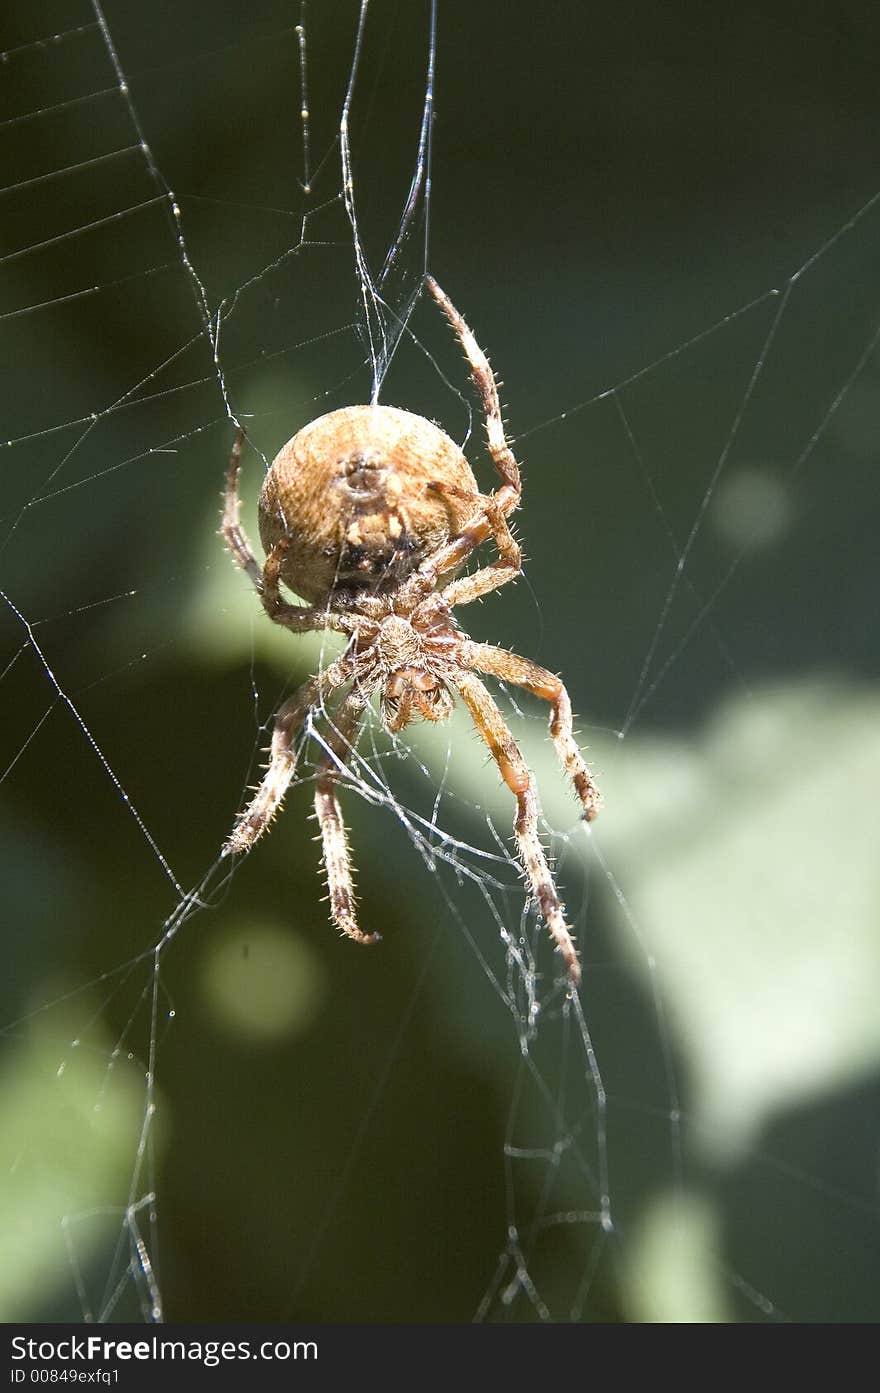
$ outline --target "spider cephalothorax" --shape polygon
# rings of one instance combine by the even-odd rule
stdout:
[[[358,927],[346,833],[336,792],[339,770],[355,749],[366,707],[375,694],[386,730],[398,733],[414,720],[446,721],[458,692],[518,804],[514,831],[526,880],[575,984],[581,975],[576,952],[538,833],[536,799],[527,766],[499,710],[477,672],[519,685],[551,704],[550,734],[589,821],[597,813],[601,798],[574,739],[569,698],[559,677],[508,651],[471,641],[454,622],[452,608],[480,598],[520,575],[521,554],[507,521],[521,497],[519,467],[505,438],[494,376],[469,327],[430,276],[426,285],[457,333],[483,401],[489,449],[502,483],[492,494],[481,494],[464,453],[434,423],[407,411],[380,405],[351,406],[313,420],[282,448],[268,471],[260,496],[259,529],[268,558],[261,569],[239,521],[238,477],[244,433],[237,436],[229,469],[222,531],[237,563],[252,578],[269,618],[295,632],[332,629],[350,637],[344,654],[297,690],[278,712],[267,773],[224,848],[226,854],[248,850],[275,816],[296,770],[295,736],[313,708],[327,715],[329,731],[318,769],[315,795],[333,920],[342,933],[363,943],[377,939]],[[494,562],[466,576],[457,573],[476,548],[491,538],[498,554]],[[281,581],[310,603],[300,607],[281,598]],[[326,704],[339,691],[345,692],[331,709]]]

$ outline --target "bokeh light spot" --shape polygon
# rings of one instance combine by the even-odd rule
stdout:
[[[218,1029],[248,1037],[257,1044],[307,1032],[325,995],[325,980],[318,958],[294,930],[261,922],[241,921],[210,942],[202,967],[202,1001]]]

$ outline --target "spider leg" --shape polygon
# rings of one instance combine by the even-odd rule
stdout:
[[[462,646],[461,662],[466,666],[524,688],[551,705],[550,732],[559,760],[571,779],[582,805],[585,821],[592,821],[601,809],[602,798],[589,768],[583,758],[573,735],[571,702],[566,689],[559,677],[524,658],[494,646],[467,641]]]
[[[328,629],[352,633],[352,626],[344,623],[338,615],[329,610],[288,604],[282,600],[279,590],[280,572],[291,539],[283,537],[270,552],[264,567],[260,567],[240,518],[241,505],[238,485],[245,434],[240,427],[236,434],[228,468],[220,533],[224,538],[237,564],[250,578],[270,619],[294,632],[301,632]]]
[[[322,608],[293,605],[284,601],[280,593],[281,571],[288,551],[292,544],[292,538],[286,534],[271,548],[263,567],[260,596],[264,608],[270,619],[293,632],[328,630],[350,634],[356,631],[358,624],[356,619],[345,616],[326,607]]]
[[[277,715],[271,743],[269,766],[249,805],[240,815],[222,851],[224,856],[248,850],[265,831],[278,811],[296,770],[295,738],[310,710],[325,695],[336,689],[353,675],[351,665],[344,658],[336,661],[322,674],[307,681],[283,704]]]
[[[258,592],[262,593],[262,583],[261,570],[240,519],[240,499],[238,488],[242,452],[245,436],[243,428],[239,427],[236,433],[227,473],[223,512],[220,531],[233,555],[235,561],[249,576]]]
[[[327,746],[319,761],[315,792],[315,811],[319,822],[332,919],[340,933],[360,943],[371,944],[380,941],[380,934],[362,932],[357,923],[355,894],[347,833],[336,790],[341,770],[356,748],[366,702],[359,694],[350,691],[333,716]]]
[[[517,798],[517,811],[514,828],[521,861],[534,897],[551,935],[566,964],[570,980],[575,987],[580,981],[581,972],[573,939],[565,920],[565,914],[538,833],[536,797],[525,761],[496,704],[480,679],[468,672],[460,672],[449,679],[460,693],[469,709],[478,733],[488,747],[505,782]]]
[[[495,498],[505,515],[518,505],[521,492],[521,483],[519,466],[506,440],[496,380],[487,358],[464,319],[432,276],[427,276],[425,282],[430,293],[449,321],[458,337],[470,367],[473,379],[482,399],[488,445],[497,470],[502,480],[502,486],[496,493]]]
[[[431,589],[439,576],[461,565],[474,550],[491,535],[495,537],[503,562],[491,572],[497,577],[492,584],[486,576],[480,589],[468,598],[475,598],[505,583],[519,573],[519,550],[505,519],[520,504],[521,484],[519,467],[505,436],[496,380],[487,359],[466,322],[434,279],[428,275],[425,285],[454,328],[469,363],[474,382],[481,396],[489,450],[502,484],[491,496],[475,495],[480,510],[465,527],[419,568],[414,579],[420,590]]]
[[[472,494],[473,500],[481,511],[470,524],[466,525],[451,546],[464,544],[467,548],[466,555],[484,538],[481,534],[493,536],[499,555],[495,562],[470,575],[451,582],[442,592],[444,603],[449,607],[473,601],[517,578],[521,574],[522,560],[521,550],[494,495]],[[442,552],[431,567],[434,577],[460,563],[456,555],[444,558]],[[460,497],[467,497],[466,491],[438,481],[428,486],[435,492],[453,494]]]

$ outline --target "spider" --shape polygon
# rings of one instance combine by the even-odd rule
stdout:
[[[507,521],[522,497],[519,467],[505,436],[495,376],[464,319],[431,276],[424,284],[457,335],[481,399],[489,450],[501,482],[491,494],[481,493],[464,453],[436,424],[411,412],[385,405],[354,405],[326,414],[308,424],[282,448],[266,474],[259,500],[259,529],[267,560],[261,568],[241,523],[238,487],[244,431],[237,431],[228,471],[221,531],[236,564],[250,577],[269,619],[296,633],[331,630],[349,637],[345,653],[303,684],[278,710],[266,773],[223,848],[224,856],[245,851],[266,831],[279,809],[296,770],[296,736],[309,716],[337,692],[342,694],[327,717],[329,729],[317,771],[315,797],[332,922],[343,935],[366,945],[380,938],[359,928],[347,834],[335,788],[342,770],[354,753],[368,703],[378,693],[382,724],[392,734],[421,718],[435,723],[449,719],[458,693],[516,801],[515,838],[525,880],[575,986],[581,978],[576,949],[539,835],[537,797],[526,763],[499,709],[478,673],[520,686],[550,704],[550,736],[589,822],[600,809],[600,793],[573,737],[570,699],[560,677],[505,649],[472,641],[460,628],[451,611],[486,595],[521,575],[521,552]],[[473,552],[491,538],[497,558],[470,574],[457,574]],[[292,604],[281,596],[281,582],[308,604]]]

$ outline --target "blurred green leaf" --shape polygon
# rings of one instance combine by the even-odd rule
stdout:
[[[114,1242],[124,1223],[133,1163],[132,1139],[141,1127],[144,1105],[143,1081],[125,1059],[114,1056],[112,1044],[91,1032],[88,1045],[72,1039],[63,1047],[56,1033],[60,1021],[55,1017],[53,1034],[37,1031],[23,1036],[15,1050],[7,1054],[0,1082],[0,1168],[5,1178],[0,1193],[0,1230],[3,1259],[0,1265],[0,1317],[6,1321],[30,1318],[47,1304],[47,1294],[58,1290],[65,1272],[71,1286],[84,1275],[96,1253]]]

